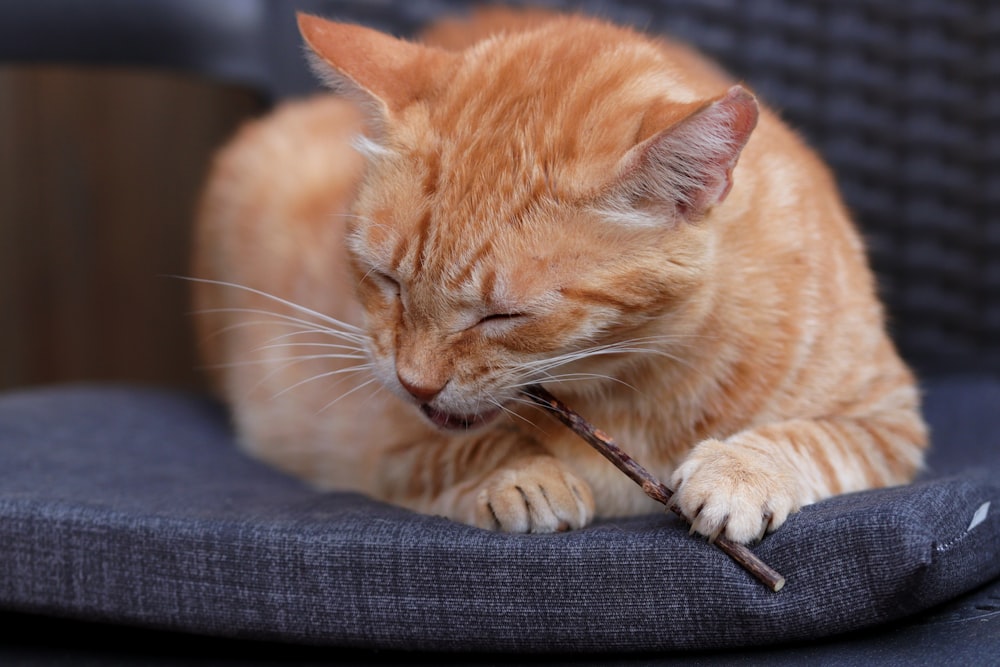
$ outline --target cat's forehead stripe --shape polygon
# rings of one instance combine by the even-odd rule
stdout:
[[[558,290],[562,298],[583,303],[592,306],[602,306],[621,312],[632,312],[650,308],[655,299],[634,289],[630,289],[629,280],[622,280],[612,289],[600,290],[581,287],[563,287]]]
[[[494,240],[487,236],[462,264],[460,269],[452,276],[449,276],[448,281],[449,286],[453,288],[457,288],[469,282],[472,277],[485,258],[493,252],[494,246]]]
[[[432,215],[431,210],[425,210],[417,222],[414,232],[414,247],[412,251],[412,255],[415,265],[419,267],[423,265],[428,242],[433,232]]]

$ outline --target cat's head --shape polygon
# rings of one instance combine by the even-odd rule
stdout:
[[[371,338],[371,355],[382,383],[419,406],[427,418],[444,429],[466,429],[491,420],[528,383],[554,378],[594,385],[609,381],[621,366],[658,347],[659,337],[681,330],[685,312],[697,299],[711,263],[713,233],[703,221],[728,194],[736,161],[757,120],[757,102],[739,86],[705,100],[670,92],[674,79],[657,46],[633,33],[585,19],[556,20],[528,33],[496,36],[464,51],[453,52],[402,41],[369,29],[302,16],[299,25],[328,83],[367,108],[370,134],[356,142],[370,163],[352,218],[348,247]]]

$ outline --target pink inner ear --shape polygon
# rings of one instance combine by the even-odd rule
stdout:
[[[733,86],[724,95],[696,111],[683,120],[655,135],[635,149],[639,154],[632,156],[633,164],[626,171],[626,179],[641,206],[672,209],[675,215],[690,221],[704,216],[710,208],[724,200],[732,187],[732,174],[742,150],[756,125],[759,113],[755,98],[742,86]]]

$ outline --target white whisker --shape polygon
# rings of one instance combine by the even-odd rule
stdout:
[[[275,335],[253,350],[258,352],[264,350],[286,348],[314,348],[343,350],[369,357],[369,350],[365,345],[354,343],[350,341],[342,341],[334,343],[314,341],[300,341],[281,343],[277,342],[304,335],[323,336],[332,336],[324,329],[305,329],[298,331]]]
[[[277,398],[301,386],[316,380],[348,373],[355,373],[369,370],[370,364],[363,364],[312,375],[296,382],[272,395],[272,400]]]
[[[363,354],[366,352],[365,348],[337,343],[303,342],[296,342],[294,343],[268,343],[254,349],[259,350],[291,348],[299,347],[335,349],[346,350]]]
[[[558,383],[599,379],[614,383],[620,384],[634,391],[639,392],[638,388],[633,385],[613,376],[603,374],[591,373],[572,373],[553,375],[546,373],[543,377],[520,383],[507,385],[512,388],[521,388],[526,387],[541,381],[558,384]]]
[[[301,313],[341,329],[363,335],[363,329],[357,326],[337,319],[270,293],[247,286],[231,282],[185,276],[174,276],[184,280],[243,290],[285,305]]]
[[[522,369],[526,371],[525,375],[532,373],[545,373],[552,369],[595,356],[625,354],[648,354],[662,356],[682,364],[689,365],[687,361],[659,347],[645,347],[637,344],[644,343],[676,342],[674,336],[658,336],[633,339],[573,351],[552,357],[523,364]]]
[[[572,364],[595,357],[613,355],[646,355],[659,356],[670,359],[680,364],[693,368],[690,362],[664,349],[664,343],[673,346],[683,345],[686,338],[701,338],[701,336],[684,336],[665,335],[634,338],[617,342],[592,346],[525,363],[507,372],[510,381],[504,385],[509,389],[519,389],[540,382],[558,383],[563,382],[579,382],[591,380],[598,380],[617,383],[637,392],[638,388],[619,378],[605,374],[576,371],[559,372],[559,370]]]
[[[364,342],[368,336],[350,331],[343,331],[326,327],[319,327],[317,323],[292,316],[262,309],[231,307],[203,309],[196,312],[200,313],[237,313],[261,315],[266,315],[277,319],[270,324],[282,324],[297,325],[310,328],[314,332],[339,337],[355,342]]]
[[[317,414],[321,413],[348,396],[371,384],[377,382],[377,378],[372,377],[368,380],[355,387],[349,391],[341,395],[332,401],[331,401],[318,410]]]
[[[487,402],[488,402],[496,407],[506,414],[509,418],[516,418],[523,421],[533,428],[537,429],[539,427],[536,424],[526,417],[510,409],[500,402],[491,398],[487,398]],[[522,402],[517,398],[513,398],[511,402]],[[526,403],[531,403],[528,401],[522,401]]]
[[[299,331],[283,334],[276,336],[273,340],[286,336],[300,335],[311,333],[322,333],[323,330],[316,329],[315,325],[302,325],[268,319],[270,320],[252,320],[234,323],[216,330],[208,334],[205,338],[212,338],[234,330],[240,329],[245,327],[267,325],[280,325],[290,327],[299,327]]]
[[[376,382],[374,388],[364,399],[365,402],[371,401],[372,399],[380,393],[385,390],[385,386],[380,382]]]
[[[304,361],[322,359],[346,359],[363,360],[367,361],[368,357],[361,355],[335,354],[301,355],[287,357],[255,359],[212,364],[202,366],[202,368],[213,369],[233,368],[257,365],[265,365],[277,362],[283,364],[278,370],[283,370],[299,362]],[[364,364],[350,368],[357,368],[371,364]]]

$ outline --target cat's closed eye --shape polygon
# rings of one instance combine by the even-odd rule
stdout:
[[[375,284],[379,286],[386,295],[394,297],[399,297],[401,293],[401,286],[398,280],[380,271],[374,269],[368,273],[366,277],[372,280]]]
[[[476,324],[477,327],[486,325],[497,324],[502,324],[513,323],[514,321],[527,318],[527,314],[519,312],[495,312],[487,315],[481,318]]]

